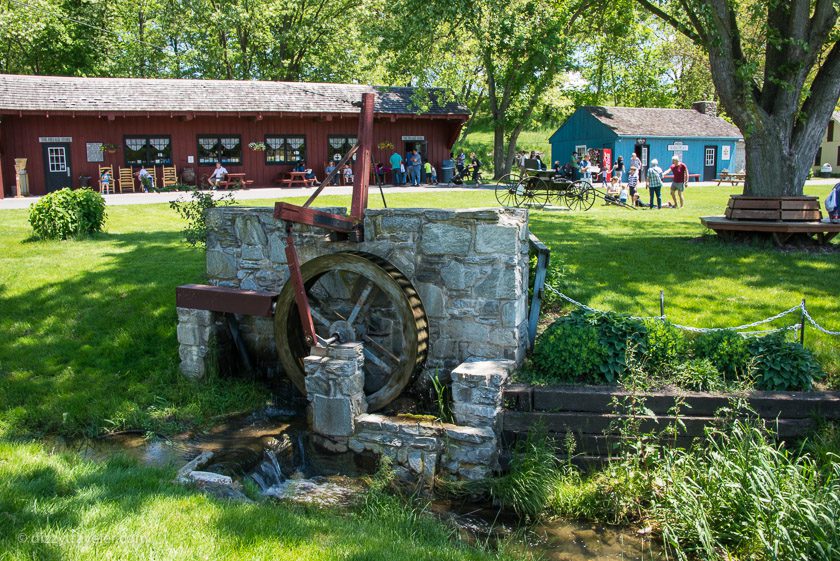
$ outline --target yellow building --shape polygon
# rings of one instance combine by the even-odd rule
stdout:
[[[813,170],[815,175],[819,173],[822,166],[827,163],[830,164],[834,173],[840,172],[840,111],[835,111],[832,115],[832,117],[828,124],[824,138],[822,143],[816,154]]]

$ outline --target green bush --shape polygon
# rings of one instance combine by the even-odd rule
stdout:
[[[106,217],[105,202],[101,194],[95,192],[89,188],[74,190],[65,188],[44,196],[30,206],[29,221],[37,237],[44,239],[59,239],[63,240],[86,235],[102,231]]]
[[[777,334],[748,340],[748,348],[754,359],[754,372],[757,378],[756,384],[759,389],[783,391],[796,390],[811,390],[814,380],[822,378],[824,374],[810,351],[797,342],[786,341],[783,334]]]
[[[703,359],[691,359],[672,366],[667,373],[667,379],[680,388],[693,391],[707,391],[716,392],[725,391],[729,388],[722,374],[709,359],[701,358]]]
[[[729,381],[742,379],[746,376],[752,358],[748,346],[748,341],[736,332],[731,330],[702,333],[693,339],[691,347],[694,357],[709,360]]]
[[[684,334],[667,321],[651,320],[645,322],[647,333],[646,342],[647,352],[644,358],[646,367],[650,372],[659,373],[665,369],[683,360],[686,355],[687,342]]]
[[[628,344],[632,345],[636,353],[643,355],[647,352],[646,326],[641,322],[619,314],[589,312],[578,310],[553,322],[537,340],[531,362],[532,368],[541,375],[561,381],[588,381],[598,383],[613,383],[626,371],[626,353]]]
[[[216,199],[212,193],[205,193],[194,189],[191,194],[191,200],[186,200],[180,197],[176,200],[170,202],[170,207],[182,218],[188,222],[183,231],[186,242],[193,246],[205,246],[207,234],[206,225],[206,211],[211,208],[234,205],[236,203],[233,193],[228,193]]]

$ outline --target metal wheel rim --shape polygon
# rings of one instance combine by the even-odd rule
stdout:
[[[584,212],[590,210],[595,203],[596,197],[595,191],[591,183],[584,181],[579,181],[580,185],[579,191],[580,193],[581,208]]]
[[[519,176],[514,174],[507,174],[500,179],[495,190],[495,197],[499,204],[505,207],[517,207],[515,194],[517,186],[519,182]]]
[[[301,266],[301,271],[308,294],[316,286],[321,278],[330,273],[352,273],[371,282],[395,306],[400,325],[398,332],[404,343],[404,354],[399,357],[399,363],[393,370],[382,386],[366,395],[369,410],[373,411],[381,408],[400,395],[425,360],[428,344],[428,322],[420,298],[407,278],[388,262],[374,255],[358,252],[342,252],[312,259]],[[278,298],[275,314],[275,337],[279,359],[288,377],[302,393],[306,396],[305,377],[303,358],[311,353],[305,344],[294,298],[294,288],[291,282],[287,282]],[[369,341],[362,341],[366,351],[365,363],[366,379],[369,371]],[[319,335],[325,327],[313,318]]]
[[[543,208],[547,204],[549,196],[548,186],[542,178],[534,177],[524,177],[519,183],[517,187],[516,199],[518,207],[529,205],[539,208]]]

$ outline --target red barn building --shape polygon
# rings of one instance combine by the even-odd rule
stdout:
[[[431,91],[424,103],[417,89],[344,84],[243,81],[104,78],[0,75],[0,193],[0,197],[15,194],[15,158],[26,158],[30,193],[37,196],[64,187],[79,187],[81,175],[91,177],[90,184],[96,186],[99,166],[127,167],[176,165],[179,176],[191,168],[197,180],[208,175],[218,160],[232,173],[243,172],[258,186],[272,186],[301,159],[321,177],[327,161],[345,153],[356,141],[361,94],[372,91],[377,93],[373,154],[376,160],[386,162],[394,149],[403,154],[415,145],[439,170],[469,114],[459,103],[436,101],[441,92]],[[250,143],[264,143],[265,151],[251,150]],[[116,146],[116,151],[103,151],[103,144]],[[419,109],[415,97],[421,98],[423,109]]]

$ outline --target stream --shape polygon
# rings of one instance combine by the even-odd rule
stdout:
[[[49,442],[55,452],[74,452],[87,459],[103,461],[117,454],[129,456],[143,465],[153,467],[180,467],[203,451],[213,451],[213,457],[201,470],[229,476],[236,480],[253,484],[263,496],[321,506],[346,507],[353,505],[365,490],[361,476],[375,472],[377,459],[349,453],[336,453],[321,449],[310,436],[304,421],[293,411],[269,408],[259,412],[230,419],[203,433],[181,435],[168,440],[148,439],[142,434],[115,434],[92,440],[66,441],[60,438]],[[492,546],[504,539],[539,558],[554,561],[646,561],[664,558],[661,545],[653,538],[628,528],[561,520],[520,528],[516,517],[487,506],[436,500],[429,505],[431,512],[456,529],[460,538],[470,543]]]

